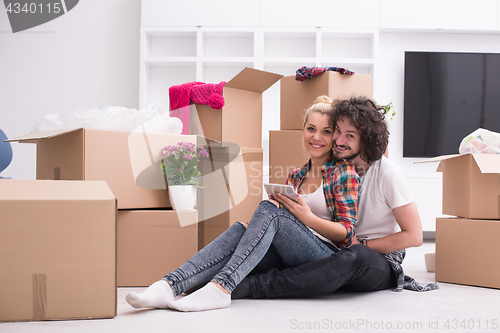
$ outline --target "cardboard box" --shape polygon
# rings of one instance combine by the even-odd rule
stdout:
[[[148,286],[157,281],[180,266],[198,252],[198,240],[197,211],[149,210],[119,210],[117,228],[117,287]],[[180,224],[184,220],[184,227]],[[187,219],[192,223],[185,223]]]
[[[500,252],[500,243],[497,241],[500,236],[500,220],[486,220],[455,218],[438,218],[436,221],[436,251],[435,274],[436,281],[494,288],[500,288],[500,258],[498,255]]]
[[[223,92],[225,103],[224,107],[219,110],[215,110],[207,105],[201,105],[195,104],[196,108],[191,107],[190,118],[190,134],[205,136],[217,141],[234,143],[242,147],[257,148],[262,148],[262,93],[284,76],[250,68],[245,68],[238,74],[224,85]]]
[[[303,128],[303,124],[305,112],[314,102],[319,95],[326,95],[333,99],[342,98],[349,98],[354,94],[360,96],[365,96],[372,99],[372,76],[365,74],[343,75],[337,72],[328,71],[320,75],[302,82],[295,80],[295,76],[288,76],[281,79],[281,110],[280,115],[281,119],[280,130],[299,130]]]
[[[440,162],[437,171],[443,172],[443,214],[476,219],[500,219],[500,155],[496,154],[467,154],[465,155],[450,155],[442,156],[426,160],[420,162]]]
[[[200,169],[204,175],[200,184],[207,187],[198,191],[198,208],[200,216],[199,231],[199,249],[207,245],[237,221],[250,222],[252,216],[262,199],[263,195],[263,150],[259,148],[240,147],[229,144],[222,144],[217,147],[211,147],[212,161],[203,162]]]
[[[37,164],[36,169],[37,179],[76,180],[105,180],[118,200],[118,209],[167,208],[171,207],[169,199],[164,176],[161,170],[161,151],[165,146],[176,144],[181,141],[191,142],[200,145],[206,145],[211,140],[195,135],[179,135],[144,133],[140,130],[131,132],[89,129],[82,128],[71,130],[62,130],[34,132],[7,140],[37,144]]]
[[[0,243],[2,247],[0,254],[0,321],[62,320],[115,317],[117,312],[116,267],[116,199],[104,181],[53,181],[31,180],[0,180]]]
[[[279,131],[269,131],[269,182],[272,183],[285,184],[289,172],[304,165],[309,160],[310,156],[303,144],[303,139],[302,130],[283,130]]]

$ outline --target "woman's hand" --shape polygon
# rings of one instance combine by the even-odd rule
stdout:
[[[297,196],[298,203],[280,194],[275,194],[270,198],[280,203],[301,222],[306,226],[314,230],[323,236],[334,241],[342,241],[346,236],[346,230],[344,226],[339,223],[335,223],[330,220],[326,220],[313,214],[310,208],[304,200],[298,194]]]
[[[281,204],[300,221],[305,225],[308,226],[307,221],[314,217],[315,217],[307,204],[300,196],[301,195],[296,195],[298,202],[295,202],[287,197],[281,194],[277,193],[270,198],[274,200]]]

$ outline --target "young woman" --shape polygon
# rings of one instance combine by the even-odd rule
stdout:
[[[303,143],[310,155],[310,159],[304,166],[291,172],[286,182],[292,185],[298,194],[298,205],[284,207],[274,200],[265,200],[260,203],[249,224],[237,222],[183,265],[146,289],[143,293],[129,293],[126,297],[127,302],[135,308],[170,308],[182,311],[200,311],[229,307],[231,300],[231,291],[251,272],[265,272],[273,268],[293,267],[327,257],[350,244],[356,222],[358,187],[359,180],[353,164],[345,161],[336,162],[332,155],[333,135],[333,126],[330,120],[332,108],[330,99],[322,95],[306,112],[303,130]],[[174,300],[175,296],[180,295],[202,283],[207,283],[204,287],[187,296]]]

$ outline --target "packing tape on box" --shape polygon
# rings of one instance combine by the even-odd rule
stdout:
[[[54,175],[53,179],[56,180],[61,180],[61,176],[60,167],[54,167]]]
[[[46,320],[47,318],[47,276],[44,274],[32,274],[33,286],[33,320],[37,321],[42,320]]]

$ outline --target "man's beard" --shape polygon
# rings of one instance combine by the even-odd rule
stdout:
[[[336,146],[342,148],[349,148],[351,154],[343,157],[338,156],[341,154],[338,151],[334,150],[333,151],[333,155],[336,159],[351,160],[358,156],[360,153],[359,149],[357,152],[352,152],[351,148],[346,146],[337,146],[334,142],[334,146]]]

